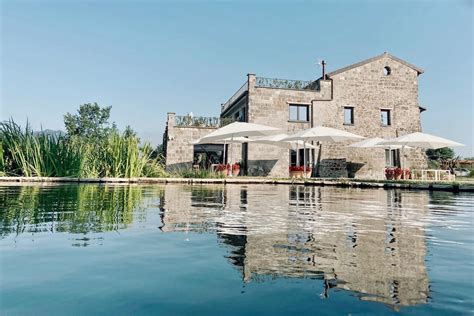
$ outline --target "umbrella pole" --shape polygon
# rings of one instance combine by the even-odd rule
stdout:
[[[405,145],[402,145],[401,152],[402,158],[401,156],[401,161],[402,175],[402,179],[405,180],[405,174],[404,167],[405,163],[404,158],[404,151]]]
[[[393,165],[391,148],[390,144],[388,148],[389,152],[389,167],[392,167]]]
[[[226,140],[224,140],[224,144],[223,155],[223,160],[222,164],[225,165],[226,163],[225,164],[226,152]]]
[[[231,154],[232,156],[232,148],[229,154],[230,168],[230,175],[232,178],[233,174],[232,158]],[[232,134],[231,141],[231,145],[233,142],[233,136]]]
[[[297,166],[301,165],[299,163],[299,145],[297,141],[296,146],[296,166]]]
[[[304,164],[304,178],[308,177],[306,175],[306,143],[304,140],[304,156],[303,154],[304,158],[303,160]]]

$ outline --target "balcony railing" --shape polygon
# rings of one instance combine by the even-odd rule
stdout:
[[[189,116],[175,116],[175,120],[174,125],[176,127],[191,127],[214,128],[218,128],[224,126],[233,122],[234,121],[232,118],[228,118],[210,117],[193,116],[187,115]]]
[[[301,90],[319,90],[319,85],[317,81],[290,80],[286,79],[265,78],[261,77],[256,77],[255,87],[270,88],[286,89]]]
[[[238,99],[242,96],[242,94],[248,91],[248,82],[246,81],[240,88],[228,101],[223,104],[221,108],[221,112],[223,112],[228,108]]]

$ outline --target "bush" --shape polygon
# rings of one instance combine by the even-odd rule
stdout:
[[[226,176],[221,173],[210,170],[204,169],[197,170],[189,169],[185,168],[187,169],[182,169],[178,170],[171,174],[172,177],[191,178],[223,178]]]

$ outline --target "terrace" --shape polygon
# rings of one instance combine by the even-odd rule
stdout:
[[[270,88],[279,89],[302,90],[314,90],[316,91],[320,89],[318,81],[291,80],[289,79],[280,79],[272,78],[256,77],[255,86],[257,88]]]
[[[276,89],[299,90],[304,90],[319,91],[320,89],[319,81],[315,81],[307,80],[309,81],[299,80],[282,79],[259,77],[255,77],[255,88],[269,88]],[[247,80],[229,99],[229,100],[222,104],[221,109],[221,113],[225,112],[228,109],[239,100],[248,92],[249,88]]]
[[[187,115],[185,116],[175,116],[174,127],[187,127],[214,128],[218,128],[224,126],[233,122],[232,118],[208,117]]]
[[[222,113],[226,111],[231,105],[235,103],[235,101],[239,100],[244,94],[248,92],[248,82],[246,81],[234,94],[230,99],[221,106],[221,111]]]

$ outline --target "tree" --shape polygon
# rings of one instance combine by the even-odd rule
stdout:
[[[428,159],[433,160],[439,161],[443,160],[443,161],[451,159],[453,159],[455,155],[454,151],[450,148],[446,147],[445,148],[435,149],[428,149],[426,152]]]
[[[77,114],[73,114],[67,113],[64,117],[64,122],[67,133],[70,137],[74,136],[87,139],[91,141],[103,139],[108,136],[111,132],[116,130],[115,123],[110,124],[109,122],[111,106],[101,107],[96,103],[87,103],[80,106]]]
[[[155,159],[160,163],[164,164],[165,162],[165,156],[163,143],[156,146],[156,147],[151,153],[151,154],[150,158]]]
[[[123,136],[126,138],[137,138],[137,136],[136,132],[132,129],[130,125],[127,125],[124,131]]]

